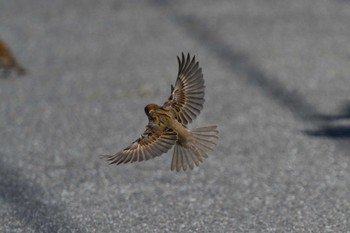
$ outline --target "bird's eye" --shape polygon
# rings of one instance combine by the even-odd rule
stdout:
[[[153,118],[154,116],[154,111],[152,110],[150,110],[148,114],[149,116]]]

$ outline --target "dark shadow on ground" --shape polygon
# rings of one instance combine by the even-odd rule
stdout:
[[[305,130],[304,133],[309,136],[320,137],[326,137],[336,139],[349,139],[350,137],[350,126],[325,126],[325,127],[315,130]]]
[[[22,226],[28,233],[30,228],[36,232],[83,232],[77,224],[73,223],[68,215],[64,212],[64,205],[58,203],[56,204],[49,204],[44,201],[44,190],[32,180],[25,178],[18,170],[18,168],[12,167],[0,160],[0,197],[4,202],[8,203],[11,208],[10,214],[19,220],[24,225]],[[2,159],[6,155],[1,154],[0,153]]]
[[[332,115],[318,115],[314,118],[316,119],[320,122],[320,126],[316,129],[312,130],[305,130],[304,133],[309,136],[320,137],[325,137],[335,139],[350,139],[350,101],[346,101],[343,105],[338,114]]]

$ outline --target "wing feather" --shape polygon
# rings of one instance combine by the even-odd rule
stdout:
[[[141,136],[125,149],[113,155],[107,155],[101,156],[106,158],[110,163],[110,164],[114,164],[118,165],[124,163],[140,161],[147,160],[161,155],[162,154],[167,152],[175,143],[177,139],[177,133],[170,129],[160,130],[153,129],[149,126],[147,126],[146,130]]]
[[[182,52],[181,60],[177,56],[178,64],[179,64],[178,75],[175,85],[175,87],[171,86],[171,94],[167,101],[163,104],[163,108],[169,110],[179,122],[185,125],[192,122],[197,116],[203,108],[205,89],[204,81],[202,71],[200,67],[198,61],[197,63],[194,56],[191,60],[189,53],[186,58]]]

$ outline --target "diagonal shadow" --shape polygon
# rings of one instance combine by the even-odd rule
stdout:
[[[258,87],[261,92],[279,105],[289,110],[296,117],[304,121],[308,121],[316,115],[319,115],[317,110],[305,100],[305,98],[296,90],[289,90],[285,88],[284,84],[279,81],[277,77],[269,76],[265,74],[266,73],[246,55],[240,51],[236,50],[216,35],[214,28],[209,28],[205,22],[191,15],[183,14],[177,11],[171,10],[171,3],[168,1],[159,1],[155,0],[151,2],[156,6],[162,9],[162,12],[166,12],[167,16],[170,16],[173,21],[183,29],[191,36],[202,44],[208,50],[214,55],[230,70],[235,73],[238,73],[242,80],[252,86]]]
[[[267,75],[252,59],[242,52],[237,50],[227,43],[217,35],[215,28],[211,28],[203,21],[190,14],[184,14],[171,8],[173,2],[167,1],[152,0],[153,7],[157,7],[169,17],[176,24],[181,28],[190,36],[203,45],[209,52],[217,57],[226,68],[237,74],[245,82],[249,85],[257,88],[261,93],[280,106],[291,112],[295,118],[299,119],[306,125],[313,128],[324,129],[323,133],[333,139],[336,139],[348,137],[349,132],[349,128],[335,128],[329,129],[325,123],[321,116],[323,116],[313,105],[309,104],[305,97],[296,90],[288,90],[285,85],[272,75]],[[311,132],[307,135],[312,136]],[[345,148],[342,144],[341,148]],[[348,148],[350,145],[346,145]]]
[[[64,211],[64,206],[59,204],[49,204],[44,202],[44,192],[42,188],[34,182],[25,178],[17,171],[19,169],[10,166],[2,161],[0,162],[0,199],[9,204],[12,209],[10,214],[20,220],[27,232],[31,229],[35,232],[84,232],[79,227],[79,226],[71,221],[69,216]],[[0,157],[4,157],[3,153]]]

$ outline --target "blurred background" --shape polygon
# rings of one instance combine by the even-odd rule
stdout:
[[[350,2],[343,0],[306,0],[283,1],[265,0],[207,1],[88,1],[0,0],[0,37],[5,41],[17,59],[29,72],[24,76],[11,75],[0,80],[0,232],[347,232],[350,228],[350,77]],[[219,125],[220,139],[217,148],[202,165],[191,172],[170,172],[171,152],[150,161],[119,166],[110,166],[99,158],[99,154],[113,154],[124,148],[142,133],[147,122],[143,107],[150,102],[162,104],[170,94],[170,85],[175,83],[178,67],[176,58],[181,52],[194,54],[203,70],[206,86],[206,100],[203,111],[190,128],[212,124]]]

